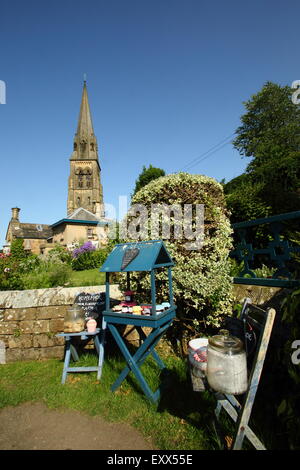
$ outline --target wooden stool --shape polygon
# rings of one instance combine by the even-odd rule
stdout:
[[[98,327],[94,332],[90,333],[86,331],[83,331],[79,333],[61,333],[56,336],[60,337],[64,337],[66,342],[66,350],[65,354],[64,365],[61,384],[64,384],[66,380],[68,373],[83,372],[97,372],[97,381],[101,378],[103,362],[104,352],[103,341],[99,339],[99,334],[100,330]],[[72,343],[72,338],[76,337],[80,337],[81,340],[85,340],[91,337],[94,341],[95,347],[97,351],[98,355],[98,366],[92,367],[69,367],[71,355],[74,361],[78,361],[79,357],[77,351],[75,347]]]

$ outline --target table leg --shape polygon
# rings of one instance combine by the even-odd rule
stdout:
[[[166,367],[164,363],[156,351],[153,349],[151,352],[152,355],[158,365],[161,370],[165,369]],[[147,335],[144,332],[141,327],[136,328],[138,329],[140,335],[144,341],[147,339]]]
[[[155,329],[147,336],[145,340],[136,353],[132,357],[118,331],[114,325],[110,324],[108,326],[112,333],[128,365],[123,370],[111,388],[114,392],[121,384],[127,376],[130,370],[133,372],[140,384],[144,392],[149,399],[154,402],[159,398],[159,390],[153,394],[151,390],[140,371],[139,368],[143,363],[149,354],[153,354],[153,350],[159,341],[162,335],[169,326],[170,322],[159,329]],[[154,357],[161,368],[165,368],[165,366],[157,354]]]
[[[62,379],[61,383],[64,384],[66,380],[68,369],[70,361],[71,354],[71,350],[70,345],[71,347],[71,342],[70,338],[66,338],[66,350],[65,355],[64,366],[63,370]]]
[[[111,386],[111,390],[114,391],[118,388],[131,370],[136,377],[142,389],[145,394],[151,401],[155,402],[155,400],[152,392],[146,381],[140,371],[135,361],[135,358],[131,356],[128,350],[122,340],[117,330],[113,325],[108,325],[126,361],[130,367],[126,367],[119,376],[115,383]]]
[[[70,348],[72,357],[74,361],[78,361],[79,359],[79,357],[77,351],[75,347],[72,343],[70,339]]]
[[[98,365],[97,380],[99,380],[100,379],[102,375],[102,371],[104,358],[104,344],[103,346],[104,339],[102,333],[101,331],[101,341],[99,341],[99,338],[97,334],[94,338],[95,347],[98,353]]]
[[[98,365],[99,368],[97,378],[100,379],[102,372],[104,360],[104,347],[105,343],[106,329],[107,325],[105,320],[103,318],[102,321],[102,326],[100,334],[100,342],[98,337],[97,336],[96,345],[96,349],[98,346],[98,352],[99,356]]]

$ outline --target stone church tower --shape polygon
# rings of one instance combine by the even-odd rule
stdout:
[[[100,177],[101,169],[99,164],[97,140],[94,133],[90,110],[87,91],[86,82],[84,81],[82,97],[77,130],[74,140],[73,152],[70,159],[70,173],[68,187],[68,193],[67,212],[68,216],[79,208],[83,208],[94,214],[99,219],[104,217],[103,191]]]
[[[80,240],[90,241],[94,246],[99,248],[106,245],[108,241],[109,226],[113,221],[106,218],[104,213],[103,192],[100,177],[101,170],[99,166],[97,140],[94,133],[89,105],[86,84],[85,80],[84,83],[77,130],[74,139],[74,146],[70,161],[70,173],[68,185],[67,217],[49,225],[42,224],[24,223],[20,222],[19,217],[20,208],[16,207],[12,208],[12,215],[6,234],[6,243],[3,248],[5,252],[9,254],[11,242],[15,239],[23,239],[23,247],[29,252],[37,254],[46,253],[57,244],[64,246],[68,249],[72,250]]]

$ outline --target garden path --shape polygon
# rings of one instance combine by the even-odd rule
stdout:
[[[137,430],[127,424],[106,422],[99,416],[92,417],[78,411],[70,410],[54,410],[41,403],[25,403],[15,407],[9,406],[0,411],[0,450],[149,450],[154,449],[151,443],[146,441]]]

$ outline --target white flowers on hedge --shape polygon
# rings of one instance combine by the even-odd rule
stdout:
[[[173,231],[165,243],[175,262],[173,270],[173,290],[176,303],[178,307],[178,316],[189,317],[196,320],[195,324],[203,321],[208,325],[219,326],[221,318],[225,315],[231,313],[231,279],[229,273],[230,268],[228,255],[232,245],[231,240],[232,231],[226,211],[222,185],[212,178],[201,175],[193,175],[186,173],[179,173],[165,176],[154,180],[135,194],[132,200],[132,204],[143,204],[150,212],[152,204],[162,204],[179,205],[183,208],[185,204],[204,205],[204,237],[200,250],[186,250],[186,241],[184,237],[180,239],[174,237],[174,230],[178,221],[171,217],[171,228],[173,223]],[[140,285],[147,295],[149,294],[149,279],[144,274],[136,273],[133,277]],[[158,296],[162,301],[167,292],[163,284],[157,286]],[[158,273],[157,280],[166,280],[165,273]],[[194,210],[192,224],[194,229],[196,224]],[[143,227],[143,235],[145,235],[145,227]],[[147,238],[151,238],[150,230]]]

